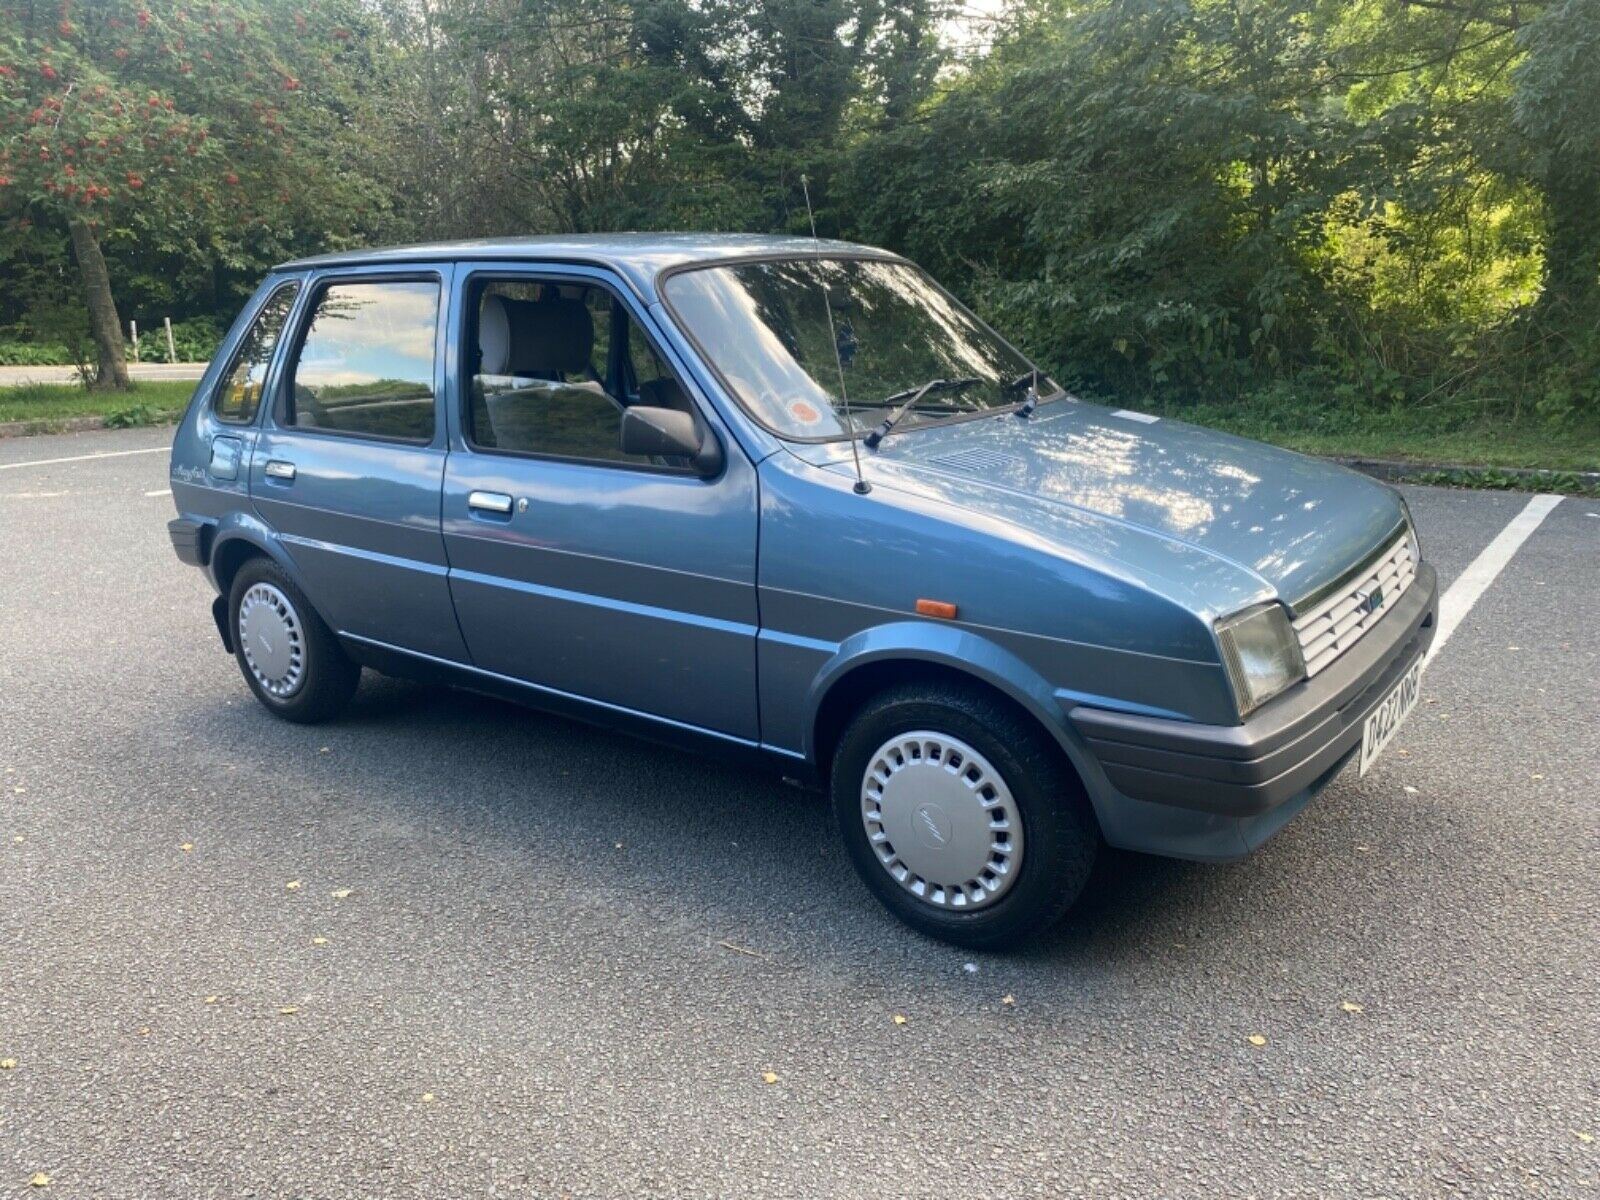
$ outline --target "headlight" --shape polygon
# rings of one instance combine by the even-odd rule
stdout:
[[[1268,602],[1217,621],[1216,630],[1224,661],[1242,717],[1305,677],[1305,666],[1298,640],[1282,605]]]

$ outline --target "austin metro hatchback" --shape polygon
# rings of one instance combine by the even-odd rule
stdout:
[[[450,682],[652,737],[752,756],[828,790],[846,852],[870,891],[912,927],[961,945],[1000,947],[1048,927],[1079,895],[1101,844],[1197,859],[1235,859],[1270,837],[1347,767],[1365,772],[1413,707],[1438,597],[1404,502],[1392,488],[1326,463],[1182,423],[1078,401],[913,265],[890,253],[846,243],[757,236],[619,235],[453,243],[355,252],[285,263],[266,278],[208,368],[175,436],[173,547],[216,585],[215,627],[259,702],[273,715],[300,723],[334,718],[366,670]]]

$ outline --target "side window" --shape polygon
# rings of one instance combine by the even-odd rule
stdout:
[[[299,289],[299,283],[288,283],[272,292],[241,341],[232,366],[213,397],[213,413],[219,421],[248,425],[255,417],[268,367],[282,329]]]
[[[435,427],[434,390],[435,340],[440,292],[438,282],[409,281],[403,282],[343,283],[326,286],[319,295],[291,370],[287,423],[296,427],[426,443],[432,439]]]
[[[622,453],[620,443],[621,415],[630,404],[669,405],[692,412],[689,402],[622,303],[603,287],[568,283],[491,282],[478,290],[472,308],[476,315],[477,363],[471,382],[469,419],[472,442],[483,449],[644,466],[677,466],[682,464]]]

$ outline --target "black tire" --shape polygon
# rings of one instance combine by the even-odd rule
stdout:
[[[939,684],[907,684],[877,694],[856,713],[840,737],[832,763],[830,789],[835,815],[848,855],[867,886],[890,911],[913,928],[935,939],[972,949],[995,950],[1013,946],[1045,932],[1067,912],[1088,881],[1101,843],[1098,825],[1080,782],[1058,746],[1026,715],[1003,700],[979,690]],[[999,771],[1019,812],[1025,835],[1021,865],[1015,882],[996,899],[966,912],[939,908],[915,896],[893,878],[874,852],[862,816],[862,785],[871,757],[892,737],[917,730],[936,731],[964,741]]]
[[[345,656],[336,639],[304,595],[277,563],[265,557],[255,557],[244,563],[235,575],[229,594],[228,613],[235,656],[247,684],[266,710],[285,720],[307,724],[325,721],[340,711],[353,694],[359,681],[360,667]],[[240,623],[240,609],[246,595],[259,583],[275,589],[291,607],[301,637],[301,677],[291,693],[277,696],[264,687],[250,664]]]

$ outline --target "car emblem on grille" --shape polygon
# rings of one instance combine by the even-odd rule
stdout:
[[[1384,593],[1381,587],[1375,587],[1370,592],[1358,593],[1359,606],[1368,614],[1376,613],[1383,605],[1385,601]]]

